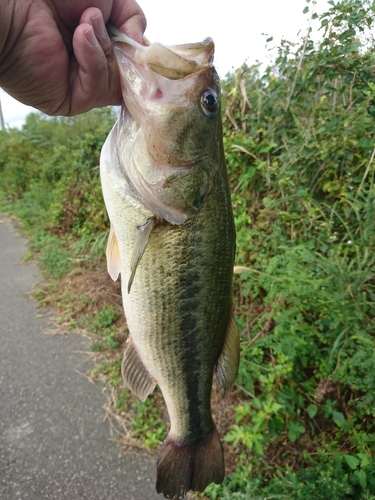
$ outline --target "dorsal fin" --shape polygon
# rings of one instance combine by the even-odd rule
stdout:
[[[107,268],[109,274],[111,278],[115,281],[117,280],[119,275],[121,271],[121,263],[119,250],[117,238],[113,229],[112,223],[111,223],[109,236],[106,250]]]

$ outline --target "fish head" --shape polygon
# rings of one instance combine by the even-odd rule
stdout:
[[[158,216],[174,224],[181,224],[198,213],[211,189],[217,170],[218,163],[223,161],[220,107],[220,81],[213,64],[214,42],[209,38],[200,43],[171,46],[165,46],[159,43],[139,45],[121,33],[117,35],[114,39],[114,48],[120,72],[123,99],[124,103],[120,120],[118,147],[120,156],[129,184],[142,202]]]

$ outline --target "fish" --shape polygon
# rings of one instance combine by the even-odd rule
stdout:
[[[100,160],[102,191],[110,223],[110,230],[106,253],[108,272],[114,281],[121,275],[122,300],[129,333],[125,346],[121,370],[124,383],[140,400],[145,400],[158,384],[164,398],[170,418],[170,430],[162,446],[157,463],[156,491],[171,499],[183,499],[189,490],[202,491],[212,482],[220,484],[226,475],[221,441],[211,413],[211,394],[214,375],[225,396],[236,379],[239,361],[239,337],[233,313],[232,296],[232,279],[235,248],[235,229],[223,145],[220,106],[220,81],[213,64],[214,44],[211,38],[199,43],[170,46],[146,41],[141,45],[113,27],[109,27],[120,74],[123,102],[118,120],[103,145]]]

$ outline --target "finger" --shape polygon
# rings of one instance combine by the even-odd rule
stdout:
[[[145,18],[141,16],[134,16],[131,18],[122,25],[120,29],[126,34],[135,40],[142,45],[143,32],[144,33],[146,26]]]
[[[111,22],[122,31],[140,43],[142,43],[142,39],[147,23],[145,16],[141,8],[135,0],[128,0],[125,2],[121,0],[113,0],[112,12],[110,18]]]
[[[111,104],[118,104],[121,99],[121,95],[118,70],[111,43],[105,29],[104,22],[100,12],[98,15],[91,19],[92,24],[86,23],[80,24],[75,31],[73,39],[73,47],[78,68],[74,73],[73,79],[71,82],[71,93],[70,110],[69,114],[75,114],[83,112],[94,107],[99,107]]]
[[[97,40],[102,48],[108,63],[111,64],[115,59],[112,43],[109,37],[107,30],[105,26],[103,15],[99,9],[95,8],[88,8],[82,15],[80,20],[80,24],[87,24],[92,25]]]

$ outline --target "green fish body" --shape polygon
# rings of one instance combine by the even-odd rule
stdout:
[[[219,79],[212,65],[213,42],[209,39],[199,44],[171,47],[154,44],[143,48],[116,31],[115,51],[121,74],[124,103],[121,115],[103,147],[101,158],[101,173],[103,194],[111,224],[107,253],[108,270],[114,280],[121,273],[123,304],[130,335],[126,344],[122,366],[123,381],[143,401],[159,384],[169,412],[171,427],[158,459],[156,490],[167,498],[183,498],[188,490],[203,491],[210,482],[221,483],[225,474],[222,447],[212,418],[210,404],[213,374],[225,393],[235,381],[239,359],[239,339],[232,313],[231,294],[235,241],[235,232],[222,141]]]

